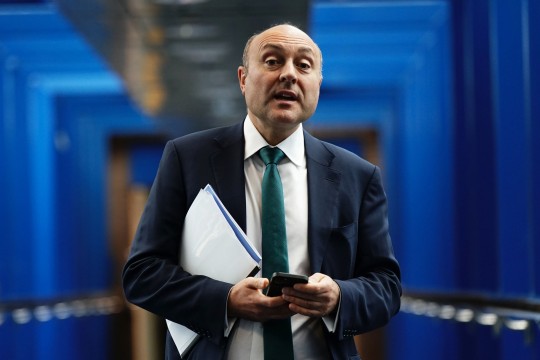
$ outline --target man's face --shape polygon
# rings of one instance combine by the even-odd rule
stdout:
[[[299,124],[308,119],[315,111],[319,96],[320,85],[322,80],[320,52],[314,42],[304,33],[296,28],[286,25],[280,25],[263,32],[253,39],[248,52],[248,68],[240,67],[238,73],[242,93],[245,97],[249,115],[257,128],[264,137],[266,132],[281,134],[285,137],[291,134]]]

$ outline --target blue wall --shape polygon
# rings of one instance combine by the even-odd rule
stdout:
[[[456,196],[456,245],[461,251],[462,265],[458,274],[460,289],[488,294],[503,298],[519,298],[538,302],[539,297],[540,232],[538,226],[540,203],[538,195],[539,173],[539,131],[540,115],[538,107],[540,73],[539,50],[540,7],[537,1],[455,1],[454,7],[456,66],[456,112],[455,125],[457,137],[455,142],[456,164],[455,182]],[[500,332],[476,331],[477,336],[462,335],[462,351],[468,351],[478,358],[501,359],[535,359],[540,357],[538,326],[532,324],[529,335],[502,328]]]
[[[107,235],[106,176],[109,140],[113,134],[152,133],[155,126],[132,106],[118,78],[110,71],[51,4],[0,5],[0,125],[0,193],[0,359],[105,359],[114,341],[110,316],[123,306],[122,300],[111,296],[111,287],[118,275],[112,272],[110,246]]]
[[[540,3],[532,0],[424,1],[320,1],[313,1],[310,31],[324,53],[324,79],[318,111],[308,124],[312,129],[369,128],[378,132],[384,178],[390,203],[391,230],[406,290],[475,294],[499,298],[540,300],[540,178]],[[111,333],[110,314],[89,303],[86,312],[77,311],[73,298],[95,297],[114,302],[108,295],[118,275],[112,271],[107,224],[107,166],[111,136],[156,133],[156,125],[133,106],[119,80],[50,3],[35,1],[25,5],[0,5],[0,194],[0,359],[65,359],[106,358],[115,339]],[[389,359],[539,359],[538,325],[527,334],[513,330],[432,318],[402,311],[387,329],[387,351]],[[159,153],[158,148],[134,148],[134,182],[150,183]]]

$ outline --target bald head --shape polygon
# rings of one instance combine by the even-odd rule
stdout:
[[[303,39],[311,44],[316,53],[314,55],[318,62],[318,67],[321,78],[322,78],[322,66],[323,62],[322,53],[317,44],[303,31],[297,27],[289,24],[279,24],[271,27],[250,37],[246,43],[242,58],[242,63],[247,73],[249,65],[249,54],[253,43],[257,44],[257,40],[264,39],[266,35],[277,32],[280,32],[283,36],[288,38],[293,41],[296,39]]]

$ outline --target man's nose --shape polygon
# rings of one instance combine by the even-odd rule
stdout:
[[[281,70],[280,79],[280,81],[288,81],[292,83],[296,83],[297,79],[296,67],[295,66],[293,62],[294,61],[286,61]]]

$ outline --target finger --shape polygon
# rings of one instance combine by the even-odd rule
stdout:
[[[283,297],[286,301],[291,302],[296,302],[296,299],[310,302],[316,301],[320,301],[320,294],[312,289],[304,291],[303,289],[298,290],[291,288],[283,288]]]
[[[309,298],[301,297],[286,295],[285,294],[282,296],[285,301],[298,306],[305,309],[310,310],[315,310],[320,309],[324,307],[324,303],[319,299],[315,298]]]
[[[294,312],[303,315],[311,317],[320,317],[324,316],[325,312],[325,307],[324,307],[320,304],[316,307],[312,307],[317,304],[314,303],[304,303],[307,307],[299,305],[296,303],[292,303],[292,301],[289,305],[289,309]]]
[[[249,277],[241,281],[246,285],[244,286],[255,289],[261,289],[261,290],[267,287],[269,282],[268,279],[264,278],[259,278]]]
[[[335,305],[336,302],[332,300],[329,292],[326,292],[318,296],[309,296],[302,293],[301,292],[300,296],[284,294],[283,296],[284,300],[288,301],[292,306],[289,306],[291,310],[299,313],[303,315],[312,316],[323,316],[331,311]]]
[[[285,301],[280,297],[272,297],[266,299],[262,304],[265,308],[264,312],[266,320],[275,319],[280,319],[290,317],[296,313],[291,311],[289,307],[289,303]]]
[[[311,283],[318,283],[326,277],[328,277],[327,276],[321,273],[315,273],[309,277],[308,282]]]
[[[314,273],[309,279],[308,284],[295,284],[293,287],[294,289],[305,293],[312,294],[318,294],[327,291],[327,287],[329,286],[329,281],[331,278],[326,275],[319,273]]]
[[[257,278],[258,281],[257,286],[258,289],[262,289],[266,288],[269,284],[269,280],[266,278]]]
[[[296,284],[292,287],[284,289],[283,293],[289,295],[309,299],[314,299],[318,297],[322,296],[329,291],[329,285],[325,283],[324,284],[318,283],[310,283],[308,284]]]

